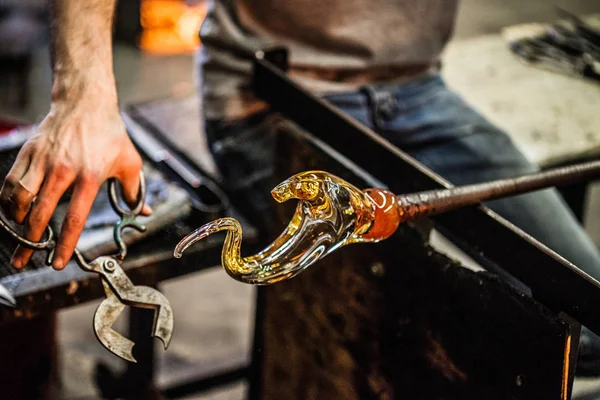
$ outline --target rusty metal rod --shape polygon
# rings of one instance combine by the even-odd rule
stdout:
[[[454,210],[461,207],[478,204],[482,202],[515,195],[550,187],[576,183],[600,175],[600,160],[553,169],[512,178],[503,179],[482,183],[468,185],[447,189],[440,189],[396,196],[402,222],[425,216],[435,215]]]

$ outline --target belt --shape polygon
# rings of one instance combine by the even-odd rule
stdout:
[[[433,70],[435,68],[430,64],[418,64],[416,65],[370,67],[362,69],[346,69],[300,66],[294,66],[290,67],[289,72],[290,76],[304,77],[318,80],[341,83],[356,84],[368,84],[382,82],[395,82],[410,79],[424,74]]]

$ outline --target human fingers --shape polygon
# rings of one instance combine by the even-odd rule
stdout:
[[[22,224],[36,196],[33,191],[29,189],[19,180],[14,187],[8,199],[10,203],[10,212],[9,214],[13,220],[19,224]]]
[[[40,241],[61,197],[73,182],[76,175],[68,168],[60,166],[49,171],[48,176],[43,185],[25,223],[24,235],[26,239],[34,241]],[[32,250],[18,246],[13,255],[11,263],[15,268],[20,268],[27,264],[33,252]]]
[[[63,269],[72,255],[82,232],[100,186],[98,182],[92,179],[83,178],[76,181],[73,189],[73,193],[62,225],[61,231],[54,255],[52,264],[53,268],[59,270]]]
[[[13,190],[9,197],[9,201],[11,205],[10,213],[15,222],[22,224],[29,211],[34,200],[39,191],[44,179],[44,170],[31,162],[27,171],[21,179],[14,185]]]
[[[117,178],[121,184],[123,199],[132,210],[137,206],[139,201],[140,179],[140,172],[142,168],[142,164],[141,157],[136,154],[139,160],[135,159],[120,171],[122,172],[117,175]],[[140,213],[146,216],[151,215],[152,211],[151,207],[147,204],[145,202]]]
[[[4,180],[0,192],[0,206],[4,214],[12,219],[11,211],[12,207],[12,203],[10,201],[11,195],[17,183],[26,173],[31,160],[30,153],[27,146],[23,146],[11,168]]]

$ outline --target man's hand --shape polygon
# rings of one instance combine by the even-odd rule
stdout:
[[[61,197],[68,189],[72,189],[72,194],[53,259],[54,269],[62,269],[70,259],[100,186],[109,178],[116,178],[122,183],[124,199],[134,205],[139,187],[139,173],[143,162],[127,135],[120,117],[112,61],[112,21],[116,0],[51,0],[51,50],[54,78],[50,112],[39,126],[36,135],[23,146],[0,191],[0,205],[6,214],[18,223],[25,223],[25,238],[35,241],[40,240]],[[11,262],[17,268],[23,267],[31,257],[32,251],[18,246]],[[152,210],[146,205],[141,212],[147,216]]]
[[[62,269],[71,257],[100,186],[109,178],[115,177],[122,183],[124,199],[130,204],[135,204],[140,182],[139,175],[142,165],[142,160],[126,133],[118,111],[116,99],[107,102],[105,97],[96,93],[78,98],[76,102],[54,101],[50,112],[39,126],[36,134],[22,148],[0,191],[0,203],[5,213],[18,223],[24,223],[26,238],[36,241],[40,240],[60,199],[68,189],[72,188],[72,195],[59,238],[53,260],[53,268]],[[13,255],[12,264],[19,269],[26,264],[32,254],[31,250],[19,246]],[[150,214],[150,208],[146,205],[142,214]]]

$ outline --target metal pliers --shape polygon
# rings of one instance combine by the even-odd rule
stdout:
[[[173,315],[171,307],[165,296],[156,289],[145,286],[135,286],[127,276],[122,268],[121,264],[127,253],[127,248],[121,234],[125,228],[129,227],[141,232],[145,231],[146,227],[135,220],[144,205],[146,186],[143,173],[140,173],[140,188],[136,207],[129,211],[120,205],[116,180],[110,179],[108,185],[109,197],[111,205],[120,218],[114,228],[114,239],[119,249],[116,255],[100,256],[88,262],[79,250],[75,249],[74,254],[78,266],[85,271],[99,273],[106,297],[97,308],[94,317],[94,330],[98,339],[109,351],[126,360],[136,362],[132,353],[134,343],[112,329],[112,326],[126,306],[155,309],[152,336],[161,339],[166,349],[170,343],[173,331]],[[22,245],[33,250],[47,251],[46,265],[51,265],[56,243],[53,230],[49,225],[46,230],[45,240],[38,242],[27,240],[14,230],[4,219],[0,217],[0,225],[16,240]]]

